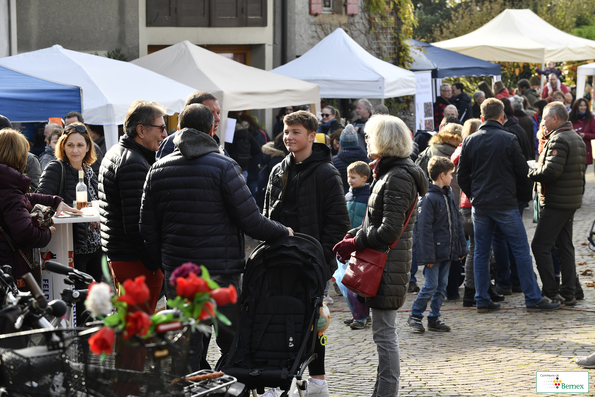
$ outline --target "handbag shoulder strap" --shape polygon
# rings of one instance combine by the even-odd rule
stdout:
[[[390,247],[391,251],[396,246],[403,234],[406,228],[407,227],[413,212],[416,206],[418,199],[417,201],[417,196],[416,194],[416,198],[410,210],[409,211],[405,220],[401,234],[399,237]]]

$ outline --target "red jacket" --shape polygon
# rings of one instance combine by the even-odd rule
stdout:
[[[593,162],[591,140],[595,139],[595,118],[591,117],[591,119],[587,122],[585,122],[585,118],[583,117],[572,123],[574,130],[578,133],[584,133],[583,141],[585,142],[586,148],[586,164],[592,164]]]
[[[451,160],[454,164],[456,168],[457,167],[459,163],[462,147],[462,142],[455,150],[452,154],[451,156]],[[463,191],[461,191],[461,195],[460,208],[472,208],[472,205],[470,201],[466,195]]]

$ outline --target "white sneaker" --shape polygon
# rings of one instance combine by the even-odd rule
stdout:
[[[304,392],[304,396],[313,397],[329,397],[328,382],[325,381],[324,385],[319,385],[313,382],[311,377],[309,378],[307,384],[306,390]],[[295,390],[294,396],[299,396],[299,390]]]
[[[576,359],[576,364],[584,368],[591,369],[595,369],[595,353],[594,353],[589,356]]]

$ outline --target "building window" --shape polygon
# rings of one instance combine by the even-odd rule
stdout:
[[[322,11],[324,13],[332,13],[334,12],[334,8],[333,5],[334,1],[332,0],[323,0],[323,4]]]
[[[158,27],[162,26],[175,27],[254,27],[267,26],[267,0],[146,0],[146,27]]]

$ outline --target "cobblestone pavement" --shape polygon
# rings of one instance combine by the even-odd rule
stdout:
[[[536,371],[574,371],[582,369],[573,362],[577,356],[585,356],[595,352],[595,288],[586,286],[586,282],[595,280],[594,276],[588,277],[580,276],[586,298],[573,307],[546,313],[530,313],[526,312],[522,293],[507,296],[499,312],[480,314],[473,309],[463,308],[461,301],[445,301],[442,310],[443,318],[453,331],[445,333],[426,332],[422,334],[413,333],[405,323],[416,295],[408,295],[406,303],[398,312],[398,331],[401,359],[400,396],[536,396]],[[331,396],[371,396],[376,374],[377,355],[371,329],[353,330],[343,324],[343,320],[351,317],[345,301],[331,292],[334,302],[331,306],[331,325],[327,333],[329,340],[326,352],[326,368]],[[595,256],[586,245],[588,233],[595,218],[595,179],[591,165],[587,177],[587,188],[582,207],[575,215],[574,238],[577,265],[577,273],[586,269],[595,270]],[[532,219],[532,210],[525,210],[524,221],[530,241],[535,229]],[[595,370],[590,370],[590,393],[580,395],[595,395]],[[417,281],[423,284],[423,275]],[[211,350],[213,358],[217,355]]]

